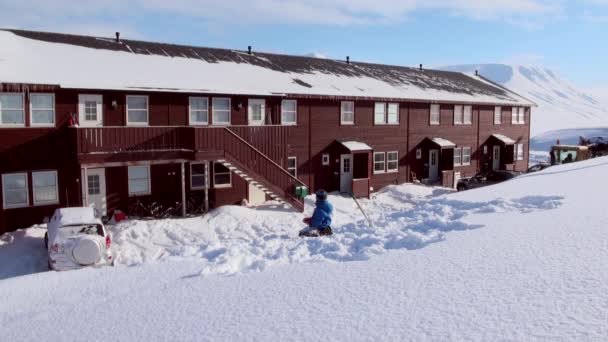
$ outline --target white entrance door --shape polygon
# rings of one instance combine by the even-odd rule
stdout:
[[[265,100],[261,99],[248,99],[248,119],[249,125],[254,125],[256,126],[263,125],[265,120]]]
[[[78,111],[79,115],[79,125],[82,127],[99,127],[103,126],[103,108],[102,103],[103,103],[101,95],[85,95],[81,94],[79,97]]]
[[[435,181],[439,179],[439,150],[434,149],[436,150],[430,150],[429,155],[429,180],[431,181]]]
[[[98,169],[87,169],[87,176],[88,206],[97,209],[100,215],[103,216],[107,215],[106,189],[105,170],[103,167]]]
[[[500,145],[494,145],[493,148],[493,160],[492,169],[495,170],[499,170],[500,168]]]
[[[352,155],[346,154],[342,155],[341,154],[340,173],[340,191],[344,193],[350,193],[352,190],[353,171],[352,168],[353,167],[352,162]]]

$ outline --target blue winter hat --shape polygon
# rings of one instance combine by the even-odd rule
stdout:
[[[324,190],[320,189],[315,193],[317,202],[318,201],[323,201],[327,200],[327,192]]]

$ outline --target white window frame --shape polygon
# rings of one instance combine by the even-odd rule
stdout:
[[[151,184],[151,170],[150,165],[134,165],[132,166],[128,166],[128,170],[127,171],[131,168],[146,168],[147,170],[148,191],[146,192],[132,192],[130,186],[131,177],[130,179],[129,177],[129,172],[127,172],[128,184],[128,189],[129,197],[142,196],[150,195],[152,193]],[[136,178],[139,180],[142,178]]]
[[[212,115],[211,119],[212,121],[212,125],[217,126],[229,126],[231,123],[231,111],[232,107],[231,102],[231,98],[225,97],[213,97],[212,100]],[[217,110],[215,109],[216,105],[216,103],[215,105],[216,100],[228,100],[228,121],[225,122],[216,120],[216,112],[226,112],[226,110]]]
[[[518,112],[518,124],[525,124],[525,114],[526,108],[524,107],[519,107]]]
[[[30,127],[55,127],[56,120],[55,101],[55,94],[51,93],[30,93],[29,98],[29,105]],[[50,96],[52,100],[52,108],[40,108],[34,109],[32,99],[32,98],[36,96]],[[52,122],[44,123],[35,123],[33,114],[35,110],[52,111]]]
[[[499,125],[502,124],[502,107],[500,106],[495,106],[494,111],[494,123],[495,125]]]
[[[58,174],[56,170],[50,170],[48,171],[38,171],[32,172],[32,191],[34,204],[35,206],[48,205],[59,204],[59,197]],[[36,191],[37,189],[35,180],[36,176],[43,174],[53,174],[55,181],[55,200],[45,201],[40,201],[36,200]]]
[[[374,152],[373,155],[373,173],[376,174],[381,174],[386,173],[386,153],[384,152]],[[380,171],[381,170],[376,170],[376,164],[381,164],[383,165],[383,169]],[[376,155],[381,155],[383,156],[383,160],[381,161],[376,161]]]
[[[213,165],[213,188],[218,189],[227,188],[231,188],[232,186],[232,171],[225,166],[221,163],[217,162],[214,161],[212,165]],[[219,174],[223,175],[225,174],[228,173],[230,182],[227,184],[216,184],[216,175]],[[228,172],[216,173],[215,168],[215,164],[219,164],[228,169]]]
[[[188,121],[190,126],[205,126],[209,124],[209,98],[207,97],[198,97],[192,96],[188,98],[190,99],[189,100]],[[206,109],[207,110],[197,109],[192,109],[192,100],[205,100],[207,104]],[[195,111],[197,113],[202,112],[206,112],[207,120],[205,121],[192,121],[192,115]]]
[[[3,208],[6,209],[23,208],[29,206],[29,181],[27,172],[14,172],[10,173],[2,174],[2,188]],[[12,176],[15,175],[19,175],[24,176],[25,180],[26,203],[8,205],[6,201],[7,195],[6,197],[6,192],[7,188],[5,184],[6,183],[5,178],[8,176]]]
[[[252,126],[260,126],[264,125],[266,117],[266,112],[265,99],[248,99],[247,112],[248,120],[248,124]],[[251,108],[252,103],[253,104],[261,105],[261,119],[259,120],[253,120],[251,109]]]
[[[297,100],[282,100],[281,105],[281,125],[288,126],[296,126],[298,121],[298,111]],[[294,121],[293,122],[284,120],[284,114],[287,113],[291,113],[291,111],[286,111],[284,110],[286,101],[287,102],[293,102],[295,110],[294,111]]]
[[[523,161],[524,159],[524,149],[523,144],[515,144],[514,147],[514,160],[517,161]]]
[[[394,173],[399,171],[399,152],[397,151],[390,151],[386,153],[386,173]],[[396,163],[396,168],[389,168],[390,163]],[[394,160],[392,160],[388,157],[391,155],[396,155],[396,159]]]
[[[374,105],[374,125],[386,125],[387,123],[387,109],[386,102],[375,102]],[[377,109],[381,106],[383,112],[381,113],[377,112]],[[378,120],[378,115],[382,115],[382,120]]]
[[[385,111],[386,113],[386,124],[389,125],[399,125],[400,121],[400,108],[399,103],[398,103],[392,102],[394,103],[387,103],[387,107]],[[396,107],[396,121],[391,121],[389,111],[392,105]]]
[[[293,156],[287,158],[287,170],[288,172],[292,170],[295,172],[292,175],[297,178],[298,170],[297,157]],[[294,160],[295,162],[294,167],[290,167],[289,164],[291,160]]]
[[[464,106],[462,105],[454,105],[454,125],[462,125],[464,122]]]
[[[439,104],[432,104],[430,105],[429,124],[432,125],[440,125],[441,119],[441,109]],[[434,109],[436,109],[436,120],[434,120]]]
[[[26,122],[25,99],[25,94],[23,93],[0,93],[0,95],[13,96],[20,96],[21,98],[21,108],[4,108],[2,107],[2,103],[0,101],[0,126],[3,127],[24,127],[26,126]],[[18,124],[8,123],[3,123],[2,120],[2,115],[1,115],[3,110],[21,110],[22,112],[22,119],[23,123]]]
[[[342,101],[341,104],[341,108],[340,121],[341,125],[354,125],[355,123],[355,105],[353,101]],[[344,105],[349,103],[352,107],[352,111],[349,111],[345,110]],[[345,120],[345,114],[352,114],[352,121],[349,121]]]
[[[461,165],[464,166],[470,166],[471,164],[471,157],[472,151],[471,147],[467,146],[463,147],[462,146]],[[465,156],[467,156],[467,154],[464,152],[468,150],[468,161],[465,161]]]
[[[453,166],[455,167],[462,166],[462,147],[457,147],[455,148],[454,149],[454,157]],[[456,158],[458,158],[458,162],[456,162]]]
[[[329,166],[330,164],[330,155],[328,154],[323,154],[322,157],[322,165],[325,166]]]
[[[473,119],[473,110],[472,105],[464,105],[463,108],[463,125],[472,125]]]
[[[125,113],[127,126],[149,126],[150,115],[149,110],[149,96],[147,95],[126,95],[126,101],[125,105],[126,111]],[[145,98],[146,100],[146,108],[145,110],[141,109],[131,109],[131,111],[141,111],[141,112],[145,111],[146,113],[146,122],[130,122],[129,119],[129,98],[132,98],[131,97],[135,98],[136,97]]]
[[[190,164],[190,189],[193,190],[203,190],[208,188],[209,184],[208,166],[208,162],[193,162],[191,163]],[[192,181],[193,177],[193,173],[192,168],[195,165],[202,165],[204,166],[204,170],[203,177],[205,177],[205,184],[202,186],[194,186]],[[200,175],[196,175],[199,176],[200,178]]]

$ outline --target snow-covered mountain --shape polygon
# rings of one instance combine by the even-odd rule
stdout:
[[[601,99],[579,89],[571,83],[561,78],[554,72],[544,67],[534,66],[494,64],[473,64],[442,67],[440,69],[463,72],[473,74],[477,69],[481,75],[512,90],[538,104],[538,108],[533,108],[532,124],[531,128],[533,137],[551,131],[578,128],[589,128],[608,127],[608,99]]]

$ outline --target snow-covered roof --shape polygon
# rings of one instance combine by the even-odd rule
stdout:
[[[493,134],[492,136],[499,140],[505,144],[507,145],[511,145],[515,144],[515,141],[512,139],[504,135],[500,134]]]
[[[370,146],[364,143],[356,141],[344,141],[340,143],[352,152],[365,151],[369,151],[374,150]]]
[[[432,140],[435,144],[439,145],[442,149],[445,148],[455,148],[456,146],[456,144],[446,139],[442,138],[433,138]]]
[[[82,224],[88,224],[99,223],[99,219],[95,216],[95,211],[93,208],[83,207],[73,207],[69,208],[64,208],[58,209],[56,217],[57,221],[59,221],[59,226],[65,225]]]
[[[295,96],[322,96],[364,98],[381,98],[412,101],[469,103],[531,106],[531,102],[505,89],[479,77],[453,72],[356,62],[350,62],[318,58],[240,51],[127,40],[117,42],[113,39],[95,37],[16,30],[0,30],[0,83],[13,83],[57,85],[63,88],[133,90],[221,94],[230,94]]]

